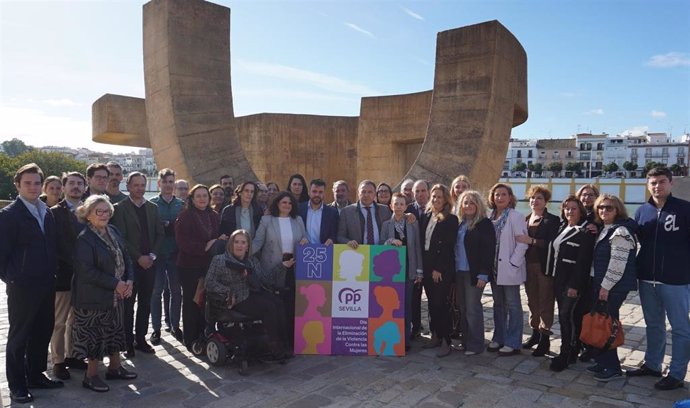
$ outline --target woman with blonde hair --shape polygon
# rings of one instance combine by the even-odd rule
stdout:
[[[432,341],[428,346],[433,347],[440,346],[436,357],[444,357],[450,354],[451,350],[450,330],[451,326],[450,308],[448,302],[450,290],[454,280],[455,262],[455,248],[457,237],[458,219],[451,211],[449,188],[441,184],[436,184],[431,189],[431,199],[427,205],[422,224],[424,233],[423,262],[423,284],[428,297],[429,311],[431,320],[429,325],[432,330]]]
[[[465,191],[470,189],[471,185],[470,181],[468,177],[464,175],[460,175],[452,180],[450,191],[452,211],[453,214],[458,214],[459,206],[459,198],[461,194]]]
[[[491,352],[498,352],[499,356],[508,356],[520,353],[523,323],[523,313],[520,295],[520,286],[526,281],[525,253],[528,245],[519,242],[515,237],[527,234],[527,227],[522,214],[515,210],[517,199],[509,185],[504,183],[497,183],[490,190],[488,200],[491,211],[490,218],[494,227],[496,238],[496,247],[494,265],[495,280],[491,281],[494,304],[494,323],[495,327],[492,340],[487,350]]]
[[[496,243],[496,236],[491,221],[486,217],[487,209],[479,192],[471,190],[466,190],[458,197],[458,210],[457,215],[460,221],[455,248],[455,278],[456,300],[460,313],[460,324],[463,335],[465,355],[474,355],[484,352],[484,323],[481,299],[486,283],[493,280],[493,265],[495,257]]]

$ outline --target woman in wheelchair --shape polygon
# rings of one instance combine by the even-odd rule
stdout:
[[[284,262],[275,267],[273,271],[262,271],[260,263],[256,258],[249,256],[251,243],[248,231],[241,229],[232,232],[226,248],[226,252],[213,258],[206,277],[205,286],[207,294],[207,299],[218,322],[230,321],[230,311],[234,310],[251,318],[262,320],[265,329],[270,342],[269,346],[274,358],[284,359],[289,357],[293,354],[285,349],[284,337],[286,332],[285,321],[285,315],[282,301],[268,290],[270,283],[264,280],[275,274],[284,274],[287,267]]]

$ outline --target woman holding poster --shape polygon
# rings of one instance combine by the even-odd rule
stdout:
[[[407,269],[405,291],[405,326],[406,352],[410,349],[411,320],[412,312],[412,293],[415,284],[420,285],[423,277],[421,247],[418,237],[419,237],[418,223],[408,223],[404,214],[407,206],[405,196],[399,192],[393,194],[390,206],[393,213],[392,218],[383,223],[381,231],[381,243],[385,245],[405,246],[407,257],[406,261]]]
[[[428,297],[430,316],[431,321],[429,325],[433,329],[432,336],[432,345],[441,347],[437,353],[437,357],[445,357],[451,353],[451,342],[450,335],[451,319],[448,301],[450,289],[454,282],[455,266],[455,247],[457,238],[458,218],[451,213],[450,194],[447,186],[440,184],[435,184],[431,190],[431,199],[427,205],[426,211],[422,225],[426,225],[423,258],[423,284]]]

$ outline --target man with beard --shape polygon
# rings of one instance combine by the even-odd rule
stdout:
[[[332,203],[328,204],[329,206],[337,209],[339,214],[345,207],[353,203],[348,200],[349,190],[347,183],[343,180],[339,180],[335,182],[334,181],[332,189],[334,200]]]
[[[110,199],[110,200],[113,205],[127,198],[127,195],[122,192],[119,187],[123,178],[123,173],[122,168],[117,162],[111,161],[106,164],[107,167],[110,174],[109,177],[108,184],[106,188],[106,193]]]
[[[71,335],[73,318],[73,309],[71,305],[71,283],[74,272],[74,254],[77,237],[85,226],[78,221],[74,212],[82,203],[81,198],[85,191],[86,179],[80,172],[71,172],[63,175],[62,181],[65,198],[52,208],[58,237],[57,244],[58,268],[55,286],[55,323],[50,344],[51,357],[53,364],[53,374],[62,381],[70,378],[69,368],[85,371],[87,364],[82,360],[71,357],[72,347]]]
[[[330,206],[324,205],[323,200],[325,192],[325,182],[320,179],[315,179],[310,182],[309,197],[309,201],[299,204],[299,214],[304,222],[308,238],[311,244],[320,244],[331,245],[336,241],[339,217],[338,209]]]

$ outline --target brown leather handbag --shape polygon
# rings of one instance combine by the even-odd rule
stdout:
[[[598,349],[605,350],[621,346],[624,342],[624,333],[623,328],[619,320],[611,317],[608,311],[608,304],[604,301],[596,301],[590,313],[583,317],[580,339],[582,342]]]

